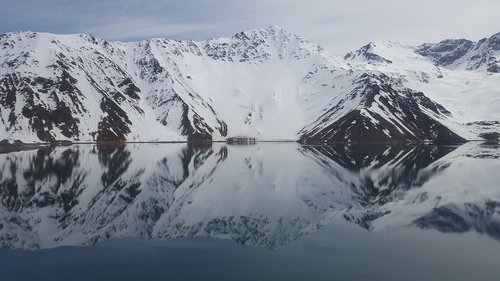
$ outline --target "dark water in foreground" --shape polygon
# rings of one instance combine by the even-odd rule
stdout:
[[[302,146],[293,143],[279,144],[262,144],[249,146],[230,146],[222,145],[189,147],[184,144],[138,144],[122,146],[79,145],[12,152],[0,148],[0,280],[341,280],[500,280],[500,145],[469,143],[462,146]]]

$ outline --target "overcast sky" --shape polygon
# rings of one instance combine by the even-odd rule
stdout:
[[[425,42],[434,42],[449,38],[465,38],[475,40],[500,32],[500,0],[297,0],[249,0],[245,1],[215,0],[73,0],[2,0],[0,11],[0,33],[15,31],[34,31],[58,33],[88,33],[111,40],[129,41],[155,37],[202,40],[213,37],[223,37],[230,36],[240,31],[275,25],[321,45],[334,54],[343,54],[374,40],[389,40],[415,45]]]

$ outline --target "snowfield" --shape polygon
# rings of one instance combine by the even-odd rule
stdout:
[[[230,38],[211,39],[204,41],[185,41],[154,39],[137,42],[112,42],[86,35],[57,35],[45,33],[21,32],[0,35],[0,140],[28,142],[50,142],[66,140],[75,142],[100,141],[189,141],[223,140],[233,136],[247,136],[262,140],[286,140],[308,142],[348,142],[352,141],[403,142],[455,142],[477,139],[485,132],[500,132],[500,52],[500,33],[478,42],[451,40],[414,47],[392,42],[371,43],[341,58],[330,54],[320,47],[278,27],[270,27],[236,34]]]

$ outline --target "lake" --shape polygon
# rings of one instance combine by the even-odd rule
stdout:
[[[261,143],[235,146],[218,143],[201,147],[184,144],[155,144],[43,146],[16,151],[9,147],[0,147],[0,280],[347,280],[500,280],[500,145],[471,142],[460,146],[358,145],[304,146],[294,143]]]

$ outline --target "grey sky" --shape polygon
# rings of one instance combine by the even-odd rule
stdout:
[[[57,33],[88,33],[111,40],[121,40],[126,41],[157,37],[200,40],[212,37],[225,37],[240,31],[274,25],[280,26],[313,42],[318,43],[334,54],[343,54],[350,50],[356,49],[370,41],[381,40],[397,41],[413,45],[425,42],[433,42],[448,38],[465,38],[475,40],[500,32],[500,22],[498,15],[500,8],[500,1],[496,0],[309,0],[253,0],[241,1],[219,0],[184,0],[180,1],[164,0],[88,0],[84,1],[70,0],[2,0],[0,12],[0,33],[30,30]]]

